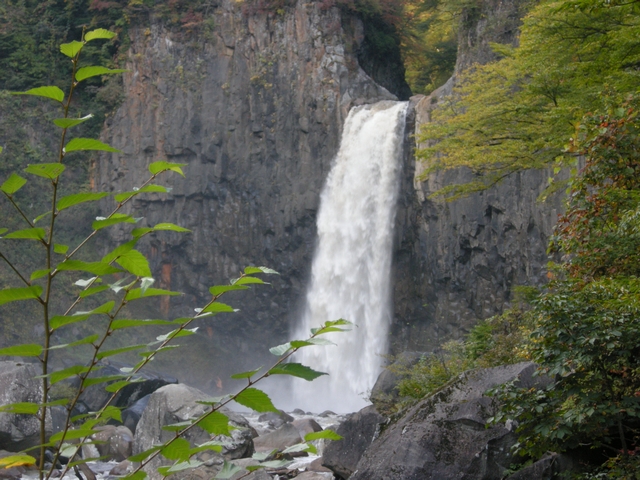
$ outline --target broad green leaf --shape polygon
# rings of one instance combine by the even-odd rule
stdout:
[[[74,138],[67,143],[64,150],[67,153],[74,151],[100,151],[113,152],[120,153],[120,150],[114,148],[107,144],[94,139],[88,138]]]
[[[105,275],[122,272],[121,270],[103,262],[85,262],[77,260],[66,260],[56,266],[58,271],[84,271],[96,275]]]
[[[38,344],[21,344],[23,345],[18,345],[4,348],[0,349],[0,355],[5,356],[11,356],[34,357],[38,356],[43,352],[43,347]]]
[[[113,384],[111,384],[104,388],[107,392],[114,393],[118,391],[128,385],[142,381],[143,379],[134,380],[136,379],[132,380],[124,380],[112,383]]]
[[[159,185],[149,185],[133,191],[124,192],[114,195],[114,199],[118,202],[121,203],[136,195],[143,193],[157,192],[158,193],[166,193],[169,191],[166,187]]]
[[[69,246],[61,244],[54,244],[54,251],[55,253],[63,255],[66,254],[69,248]]]
[[[162,320],[152,320],[122,319],[118,319],[113,321],[111,326],[112,330],[116,330],[135,327],[154,325],[171,325],[174,323],[172,321]]]
[[[162,430],[176,432],[178,432],[190,426],[194,423],[193,420],[188,420],[180,422],[162,426]]]
[[[123,69],[109,69],[105,67],[101,66],[89,66],[78,69],[75,76],[77,83],[85,79],[100,75],[108,75],[122,73],[127,71]]]
[[[41,164],[29,164],[24,170],[28,173],[53,180],[63,173],[65,169],[64,165],[60,163],[43,163]]]
[[[129,291],[125,297],[127,301],[131,301],[140,298],[144,298],[154,296],[176,296],[183,295],[179,292],[171,291],[161,289],[149,288],[143,294],[140,288],[136,288]]]
[[[135,239],[120,245],[103,257],[101,261],[105,263],[110,263],[118,257],[123,254],[132,250],[135,246],[138,240],[139,239]]]
[[[253,370],[235,374],[231,375],[231,377],[229,378],[236,379],[243,379],[252,377],[254,375],[261,370],[262,366],[260,368]]]
[[[150,173],[154,175],[166,171],[173,171],[179,174],[184,177],[184,174],[181,167],[188,165],[186,164],[173,163],[164,161],[157,161],[159,162],[154,162],[150,164],[149,169]]]
[[[78,439],[90,436],[95,433],[99,432],[99,430],[95,430],[91,428],[81,428],[73,430],[67,430],[67,432],[59,432],[50,437],[50,443],[55,443],[60,441]]]
[[[117,224],[122,223],[136,223],[136,219],[129,215],[116,213],[107,218],[98,217],[92,224],[92,228],[95,230],[99,230],[106,227]]]
[[[75,57],[82,49],[84,45],[82,42],[76,41],[74,41],[60,45],[60,51],[65,55],[71,58]]]
[[[189,460],[187,461],[179,462],[170,467],[159,467],[158,472],[164,475],[168,475],[172,473],[180,472],[181,471],[193,469],[203,465],[204,462],[199,461],[195,460]]]
[[[306,443],[299,443],[286,448],[286,449],[281,452],[284,453],[294,453],[306,451],[310,451],[309,450],[310,445]]]
[[[0,467],[7,469],[14,467],[33,465],[36,463],[36,459],[28,455],[21,454],[17,455],[11,455],[0,459]]]
[[[290,342],[274,347],[270,348],[269,350],[273,355],[280,356],[292,349],[292,346]]]
[[[109,289],[109,286],[104,285],[102,286],[96,286],[90,287],[80,292],[79,296],[81,297],[79,298],[85,298],[92,295],[102,292]]]
[[[190,449],[190,445],[188,441],[183,438],[176,438],[169,444],[164,446],[161,450],[161,454],[166,458],[170,460],[177,460],[184,461],[188,460],[190,455],[189,451]]]
[[[11,413],[18,414],[28,414],[33,415],[37,414],[41,407],[38,403],[24,402],[20,402],[1,406],[0,409],[1,412]]]
[[[301,348],[306,346],[319,345],[337,345],[331,341],[321,337],[316,337],[314,338],[310,338],[306,340],[295,340],[290,342],[293,348]]]
[[[277,412],[277,410],[270,399],[267,394],[255,388],[248,388],[236,395],[237,396],[233,399],[238,403],[257,412],[269,412],[267,411]]]
[[[148,261],[142,253],[136,250],[132,250],[119,256],[115,261],[125,270],[138,277],[151,277],[151,272]]]
[[[7,232],[9,230],[6,228],[0,228],[0,235],[1,235]]]
[[[155,446],[138,454],[129,457],[128,459],[133,462],[140,462],[144,460],[149,457],[149,456],[162,448],[162,446]],[[128,478],[130,477],[125,477]]]
[[[223,467],[213,479],[229,479],[233,477],[237,473],[242,471],[242,468],[224,459]]]
[[[210,434],[213,435],[222,435],[229,436],[230,434],[228,417],[218,411],[215,411],[208,415],[203,418],[198,424],[202,428]]]
[[[161,223],[157,224],[153,227],[154,231],[165,231],[186,232],[190,232],[192,231],[188,229],[171,223]]]
[[[61,128],[69,128],[75,126],[84,122],[94,117],[92,113],[86,116],[81,118],[62,118],[54,119],[53,122],[55,125]]]
[[[16,301],[34,299],[38,299],[43,290],[41,286],[30,286],[32,287],[12,288],[8,289],[0,290],[0,305],[11,302]]]
[[[229,291],[240,290],[245,290],[249,288],[249,287],[238,285],[226,285],[222,286],[214,286],[209,289],[209,290],[212,295],[212,296],[216,297],[220,295]]]
[[[4,238],[11,239],[25,239],[44,240],[46,235],[45,229],[41,228],[30,228],[12,232],[4,236]]]
[[[115,304],[115,301],[110,301],[90,311],[78,312],[72,315],[60,316],[55,316],[50,319],[50,328],[54,330],[63,326],[84,321],[93,315],[106,314],[112,310]]]
[[[83,288],[93,284],[93,283],[100,282],[100,279],[97,277],[92,277],[88,279],[80,279],[75,282],[74,285],[78,286],[83,287]]]
[[[49,211],[46,212],[40,215],[33,220],[34,225],[42,219],[50,215],[52,213]]]
[[[230,306],[226,304],[219,302],[213,302],[202,310],[200,313],[208,313],[213,312],[217,313],[224,312],[234,312],[235,310]]]
[[[304,440],[308,442],[313,440],[322,439],[339,440],[344,438],[330,429],[326,429],[319,432],[311,432],[305,435]]]
[[[89,371],[89,366],[76,365],[71,367],[54,372],[47,375],[49,378],[51,385],[52,385],[66,379],[74,376],[78,376],[85,373]],[[54,439],[55,435],[51,439],[52,443],[56,441]],[[79,437],[64,437],[67,438],[81,438]],[[59,439],[63,437],[60,436]]]
[[[279,274],[278,272],[274,270],[267,267],[259,267],[249,266],[244,269],[244,273],[248,275],[254,274],[256,273],[275,274]]]
[[[233,280],[232,283],[233,285],[237,285],[258,284],[268,284],[268,283],[257,277],[246,276]]]
[[[224,445],[222,442],[214,441],[210,441],[202,444],[190,450],[190,454],[193,455],[203,451],[210,450],[220,453]]]
[[[146,344],[139,344],[137,345],[133,345],[110,350],[102,351],[97,354],[96,357],[98,360],[123,353],[140,349],[146,347]]]
[[[64,92],[59,88],[55,86],[44,86],[40,87],[34,88],[24,92],[12,92],[12,94],[17,95],[31,95],[44,97],[49,98],[55,100],[59,102],[63,102],[64,98]]]
[[[30,277],[30,281],[36,280],[45,276],[49,274],[51,270],[52,269],[44,269],[42,270],[37,270],[33,272],[32,273]]]
[[[97,334],[93,334],[68,344],[61,344],[49,347],[49,350],[61,349],[65,349],[71,347],[88,344],[93,344],[101,336]]]
[[[110,39],[114,38],[117,34],[103,28],[99,28],[85,33],[84,37],[85,43],[96,39]]]
[[[328,321],[322,326],[318,328],[312,328],[310,332],[314,335],[319,335],[328,333],[333,332],[340,332],[349,331],[351,328],[339,328],[337,327],[344,326],[350,327],[354,324],[344,319],[340,319],[335,321]]]
[[[14,173],[12,173],[6,181],[0,186],[0,190],[1,190],[8,195],[12,195],[15,193],[26,184],[27,180],[20,176]]]
[[[296,363],[285,363],[277,366],[268,371],[269,375],[288,375],[293,376],[304,379],[308,381],[311,381],[323,375],[327,375],[327,373],[321,372],[316,371],[306,366]]]
[[[111,375],[109,376],[101,376],[90,378],[85,378],[82,384],[84,388],[94,385],[102,383],[113,382],[111,381],[121,380],[127,376],[123,375]]]
[[[162,342],[168,339],[180,338],[181,337],[188,336],[192,335],[196,333],[199,327],[188,329],[177,329],[170,332],[166,334],[157,336],[156,339],[158,342]]]
[[[79,193],[70,195],[62,198],[58,201],[57,206],[58,211],[61,211],[65,209],[82,203],[100,200],[108,195],[108,193]]]

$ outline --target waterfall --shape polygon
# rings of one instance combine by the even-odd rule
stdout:
[[[294,331],[294,338],[303,339],[309,336],[309,330],[328,320],[347,319],[356,325],[350,332],[330,334],[326,337],[338,346],[314,346],[301,349],[296,360],[316,370],[329,373],[311,382],[295,381],[293,389],[293,402],[300,407],[318,412],[329,409],[339,412],[356,411],[368,404],[367,396],[381,370],[382,356],[386,353],[388,330],[391,318],[391,270],[394,221],[398,192],[407,103],[384,101],[373,105],[360,106],[351,110],[345,123],[340,148],[322,193],[317,223],[318,241],[312,267],[311,279],[306,298],[306,307],[300,323]]]

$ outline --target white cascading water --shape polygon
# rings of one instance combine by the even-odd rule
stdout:
[[[296,360],[316,370],[329,373],[311,382],[295,381],[292,402],[299,407],[317,412],[328,409],[338,412],[356,411],[368,404],[366,398],[381,370],[382,356],[386,353],[388,332],[391,316],[391,264],[394,222],[398,192],[407,103],[384,101],[375,104],[358,107],[351,110],[345,123],[340,148],[322,193],[317,224],[318,242],[312,266],[312,278],[308,289],[306,309],[299,326],[295,329],[294,338],[307,338],[310,330],[328,320],[347,319],[356,325],[350,332],[329,334],[325,337],[338,346],[314,346],[301,349]]]

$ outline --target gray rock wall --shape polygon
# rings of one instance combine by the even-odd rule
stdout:
[[[289,321],[294,318],[301,303],[315,242],[315,220],[320,191],[339,143],[342,125],[351,106],[396,97],[374,82],[358,65],[357,54],[364,30],[358,19],[343,16],[336,7],[324,11],[318,3],[299,2],[281,15],[244,15],[236,1],[223,1],[212,13],[215,27],[209,35],[192,38],[168,30],[153,20],[132,30],[124,80],[126,100],[108,123],[103,138],[124,153],[102,155],[94,167],[94,183],[98,190],[127,190],[147,179],[147,167],[151,162],[164,159],[185,164],[186,179],[175,176],[160,182],[173,188],[171,195],[154,195],[135,201],[130,210],[147,226],[168,220],[193,230],[190,235],[164,234],[150,238],[142,248],[150,257],[157,286],[187,293],[182,297],[148,304],[142,315],[189,315],[209,297],[208,288],[237,276],[246,265],[266,265],[281,272],[270,287],[262,287],[225,298],[242,312],[216,318],[214,323],[203,324],[194,344],[197,350],[217,358],[234,355],[232,371],[254,366],[253,353],[268,355],[268,347],[286,339]],[[193,380],[206,389],[206,377],[226,377],[223,372],[208,372]],[[111,230],[111,243],[128,239],[125,228]],[[205,365],[191,364],[185,367],[192,372],[206,369]],[[186,380],[181,371],[171,371],[182,380]]]

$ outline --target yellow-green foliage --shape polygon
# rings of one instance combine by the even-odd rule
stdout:
[[[504,56],[503,60],[484,66],[476,66],[463,75],[452,97],[433,113],[433,122],[423,127],[420,142],[430,141],[432,146],[419,151],[419,156],[428,163],[427,173],[434,170],[465,166],[482,175],[472,185],[450,187],[440,193],[454,196],[485,188],[512,172],[525,168],[540,167],[562,157],[567,142],[578,126],[585,113],[602,108],[606,97],[622,98],[638,89],[640,74],[640,3],[617,0],[602,2],[595,0],[547,0],[532,9],[524,20],[518,49],[496,45],[495,49]]]

